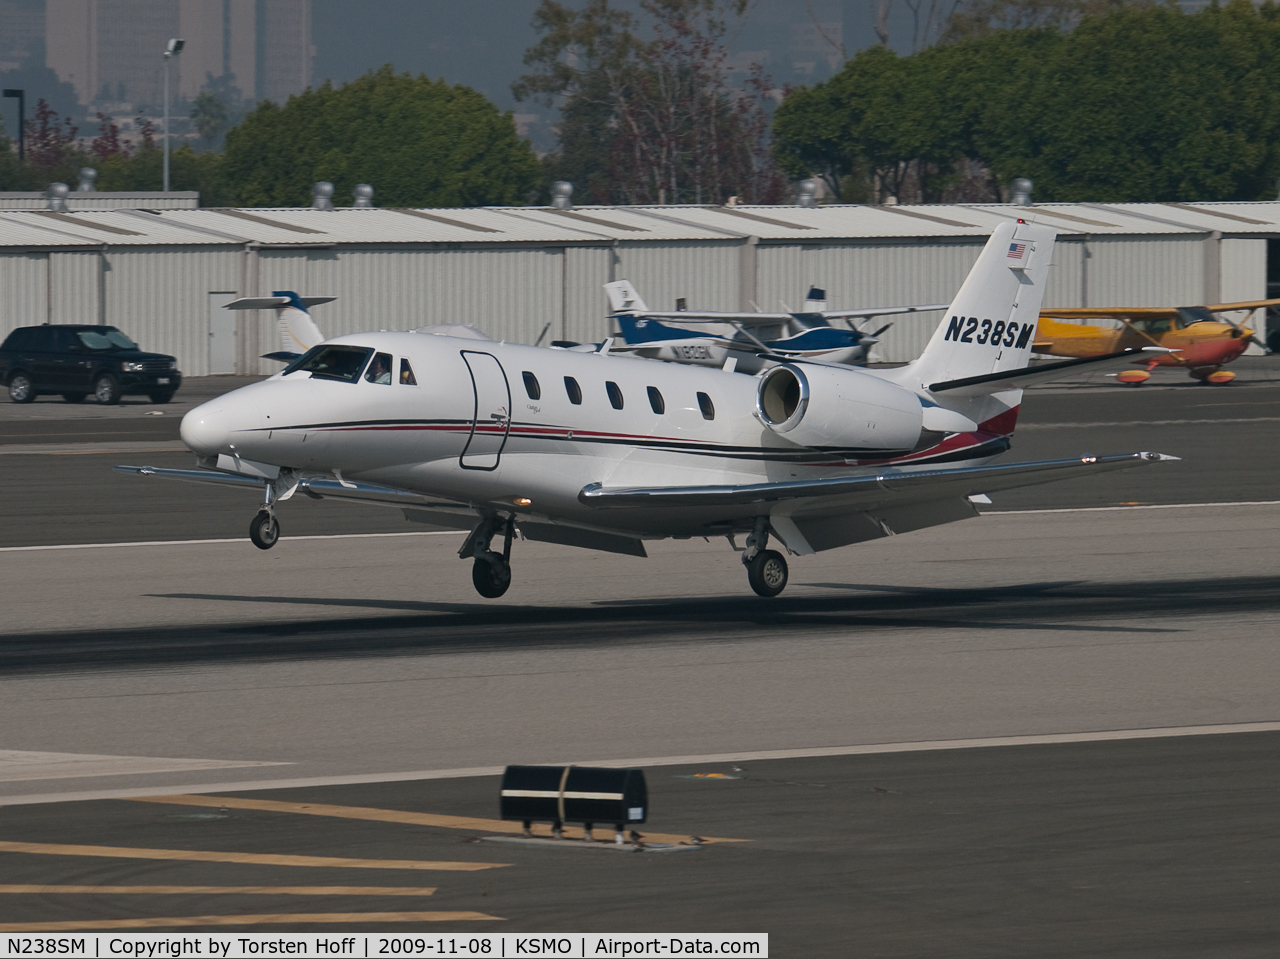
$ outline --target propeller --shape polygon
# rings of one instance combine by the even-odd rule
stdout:
[[[1220,321],[1232,327],[1232,338],[1251,340],[1266,353],[1270,352],[1263,338],[1259,335],[1259,331],[1242,326],[1225,313],[1215,314]],[[1250,310],[1250,316],[1254,312]]]

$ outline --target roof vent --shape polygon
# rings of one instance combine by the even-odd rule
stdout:
[[[812,208],[816,207],[817,203],[818,181],[814,179],[807,179],[799,182],[797,186],[797,193],[796,204],[801,207],[806,208]]]
[[[353,206],[357,208],[371,208],[374,206],[373,201],[374,191],[372,186],[368,184],[358,184],[353,191]]]
[[[1015,179],[1012,183],[1012,204],[1019,206],[1031,206],[1031,195],[1033,187],[1033,180],[1021,177]]]
[[[312,209],[321,210],[333,210],[332,198],[334,191],[333,183],[326,181],[319,181],[313,184],[312,194],[313,196]]]
[[[90,167],[86,167],[79,170],[79,182],[77,192],[94,192],[96,189],[95,182],[98,175],[96,169]]]
[[[567,210],[572,209],[572,203],[571,198],[573,191],[573,184],[567,181],[557,181],[551,185],[551,204],[552,208],[560,210]]]
[[[48,210],[56,212],[68,212],[66,199],[70,192],[68,185],[60,182],[50,183],[46,193]]]

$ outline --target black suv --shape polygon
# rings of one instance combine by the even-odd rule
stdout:
[[[81,402],[91,392],[101,404],[116,404],[123,395],[146,394],[153,403],[169,403],[182,381],[175,357],[141,351],[127,336],[113,326],[47,325],[14,329],[0,346],[0,381],[7,385],[11,399],[19,403],[31,402],[41,393],[59,393],[68,402]]]

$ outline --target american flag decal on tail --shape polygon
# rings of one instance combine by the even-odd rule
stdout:
[[[1011,243],[1007,255],[1007,259],[1019,260],[1023,259],[1026,249],[1026,243]]]

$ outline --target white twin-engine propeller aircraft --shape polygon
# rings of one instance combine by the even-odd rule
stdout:
[[[279,307],[286,354],[306,348],[283,372],[208,402],[185,415],[180,436],[198,456],[199,470],[116,467],[141,474],[256,488],[263,499],[249,532],[255,546],[270,549],[280,536],[279,506],[297,494],[396,506],[413,522],[470,531],[458,554],[473,561],[473,583],[482,596],[498,597],[510,586],[513,536],[644,557],[646,539],[725,536],[734,547],[744,535],[742,555],[751,587],[763,597],[780,594],[788,580],[787,561],[768,545],[772,537],[797,556],[971,517],[990,492],[1177,458],[1148,452],[1021,463],[989,464],[1010,447],[1023,385],[1054,378],[1066,367],[1127,363],[1133,351],[1026,369],[1056,234],[1051,228],[1020,222],[997,227],[920,359],[902,368],[875,370],[811,363],[778,364],[759,376],[610,354],[608,341],[593,353],[496,343],[463,326],[351,335],[324,341],[295,293],[238,301],[241,308]]]

